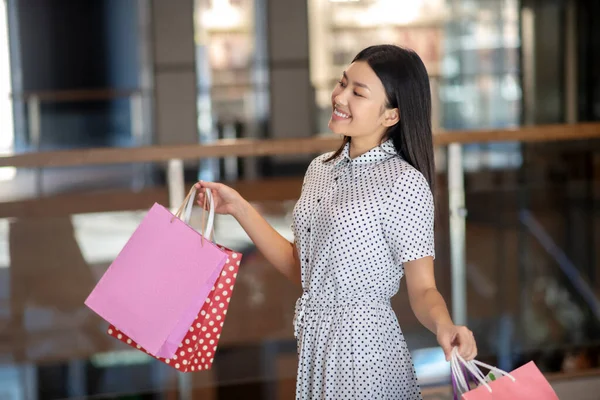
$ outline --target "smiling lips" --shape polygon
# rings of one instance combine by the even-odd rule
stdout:
[[[335,107],[333,113],[334,118],[338,120],[345,120],[350,118],[351,116],[350,114],[346,113],[345,113],[341,111]],[[336,117],[338,118],[335,118]]]

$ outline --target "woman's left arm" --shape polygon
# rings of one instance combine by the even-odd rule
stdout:
[[[467,360],[475,358],[477,354],[477,348],[473,334],[467,327],[454,325],[449,313],[446,303],[437,289],[435,281],[433,257],[429,256],[412,261],[404,262],[404,269],[410,304],[413,311],[420,323],[436,335],[438,342],[444,351],[447,360],[450,359],[452,348],[458,346],[459,354]]]
[[[407,283],[411,308],[421,323],[435,334],[449,361],[453,346],[458,346],[460,354],[466,359],[471,360],[476,356],[477,351],[473,335],[467,328],[455,326],[450,316],[446,305],[435,284],[433,260],[435,254],[434,237],[434,205],[433,196],[428,183],[424,176],[414,168],[407,168],[402,173],[392,187],[388,198],[388,202],[384,208],[382,222],[385,236],[389,244],[392,255],[399,268],[403,267]]]

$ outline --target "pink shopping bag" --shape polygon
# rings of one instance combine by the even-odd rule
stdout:
[[[85,302],[87,306],[154,356],[166,358],[173,357],[206,300],[221,272],[227,258],[226,252],[201,235],[188,225],[195,197],[195,188],[191,189],[178,212],[174,215],[160,204],[154,204],[117,257],[104,274]],[[214,216],[214,208],[211,200],[207,226],[203,236],[210,237]],[[179,218],[183,213],[183,220]]]
[[[457,352],[453,352],[453,381],[455,393],[455,398],[459,398],[459,392],[463,392],[461,399],[466,400],[533,400],[558,400],[556,393],[533,361],[522,366],[509,373],[475,360],[467,362],[459,356]],[[481,384],[474,389],[464,392],[456,389],[462,386],[464,388],[465,379],[462,379],[461,385],[461,376],[466,377],[468,374]],[[482,373],[478,370],[477,365],[482,366],[495,372],[498,377],[496,380],[490,381],[486,380]]]
[[[154,357],[160,361],[181,372],[192,372],[211,369],[226,316],[228,307],[234,288],[241,260],[242,254],[220,246],[221,249],[227,253],[228,258],[215,284],[188,330],[176,353],[170,358]],[[146,351],[143,347],[128,337],[116,327],[111,325],[108,329],[108,334],[141,351]]]
[[[465,400],[485,400],[489,399],[500,400],[529,400],[533,399],[538,400],[558,400],[558,396],[533,361],[532,361],[510,372],[510,375],[515,378],[514,382],[509,376],[504,376],[487,384],[491,387],[491,392],[484,386],[480,386],[464,394],[462,398]]]

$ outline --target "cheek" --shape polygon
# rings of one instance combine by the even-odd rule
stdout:
[[[370,123],[376,116],[371,107],[358,99],[353,100],[349,102],[348,106],[353,116],[354,116],[362,123]]]
[[[353,116],[353,123],[356,127],[356,128],[366,132],[370,132],[378,128],[381,124],[381,115],[380,111],[378,107],[373,107],[355,102],[349,105],[350,110]]]

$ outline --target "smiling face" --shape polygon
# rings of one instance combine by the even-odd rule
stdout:
[[[332,94],[332,115],[328,126],[334,133],[352,137],[355,144],[356,139],[365,142],[373,143],[373,147],[378,145],[387,129],[399,121],[399,114],[398,109],[387,109],[387,99],[384,87],[379,78],[367,63],[362,61],[358,61],[351,64],[343,74],[342,78],[336,86]]]

